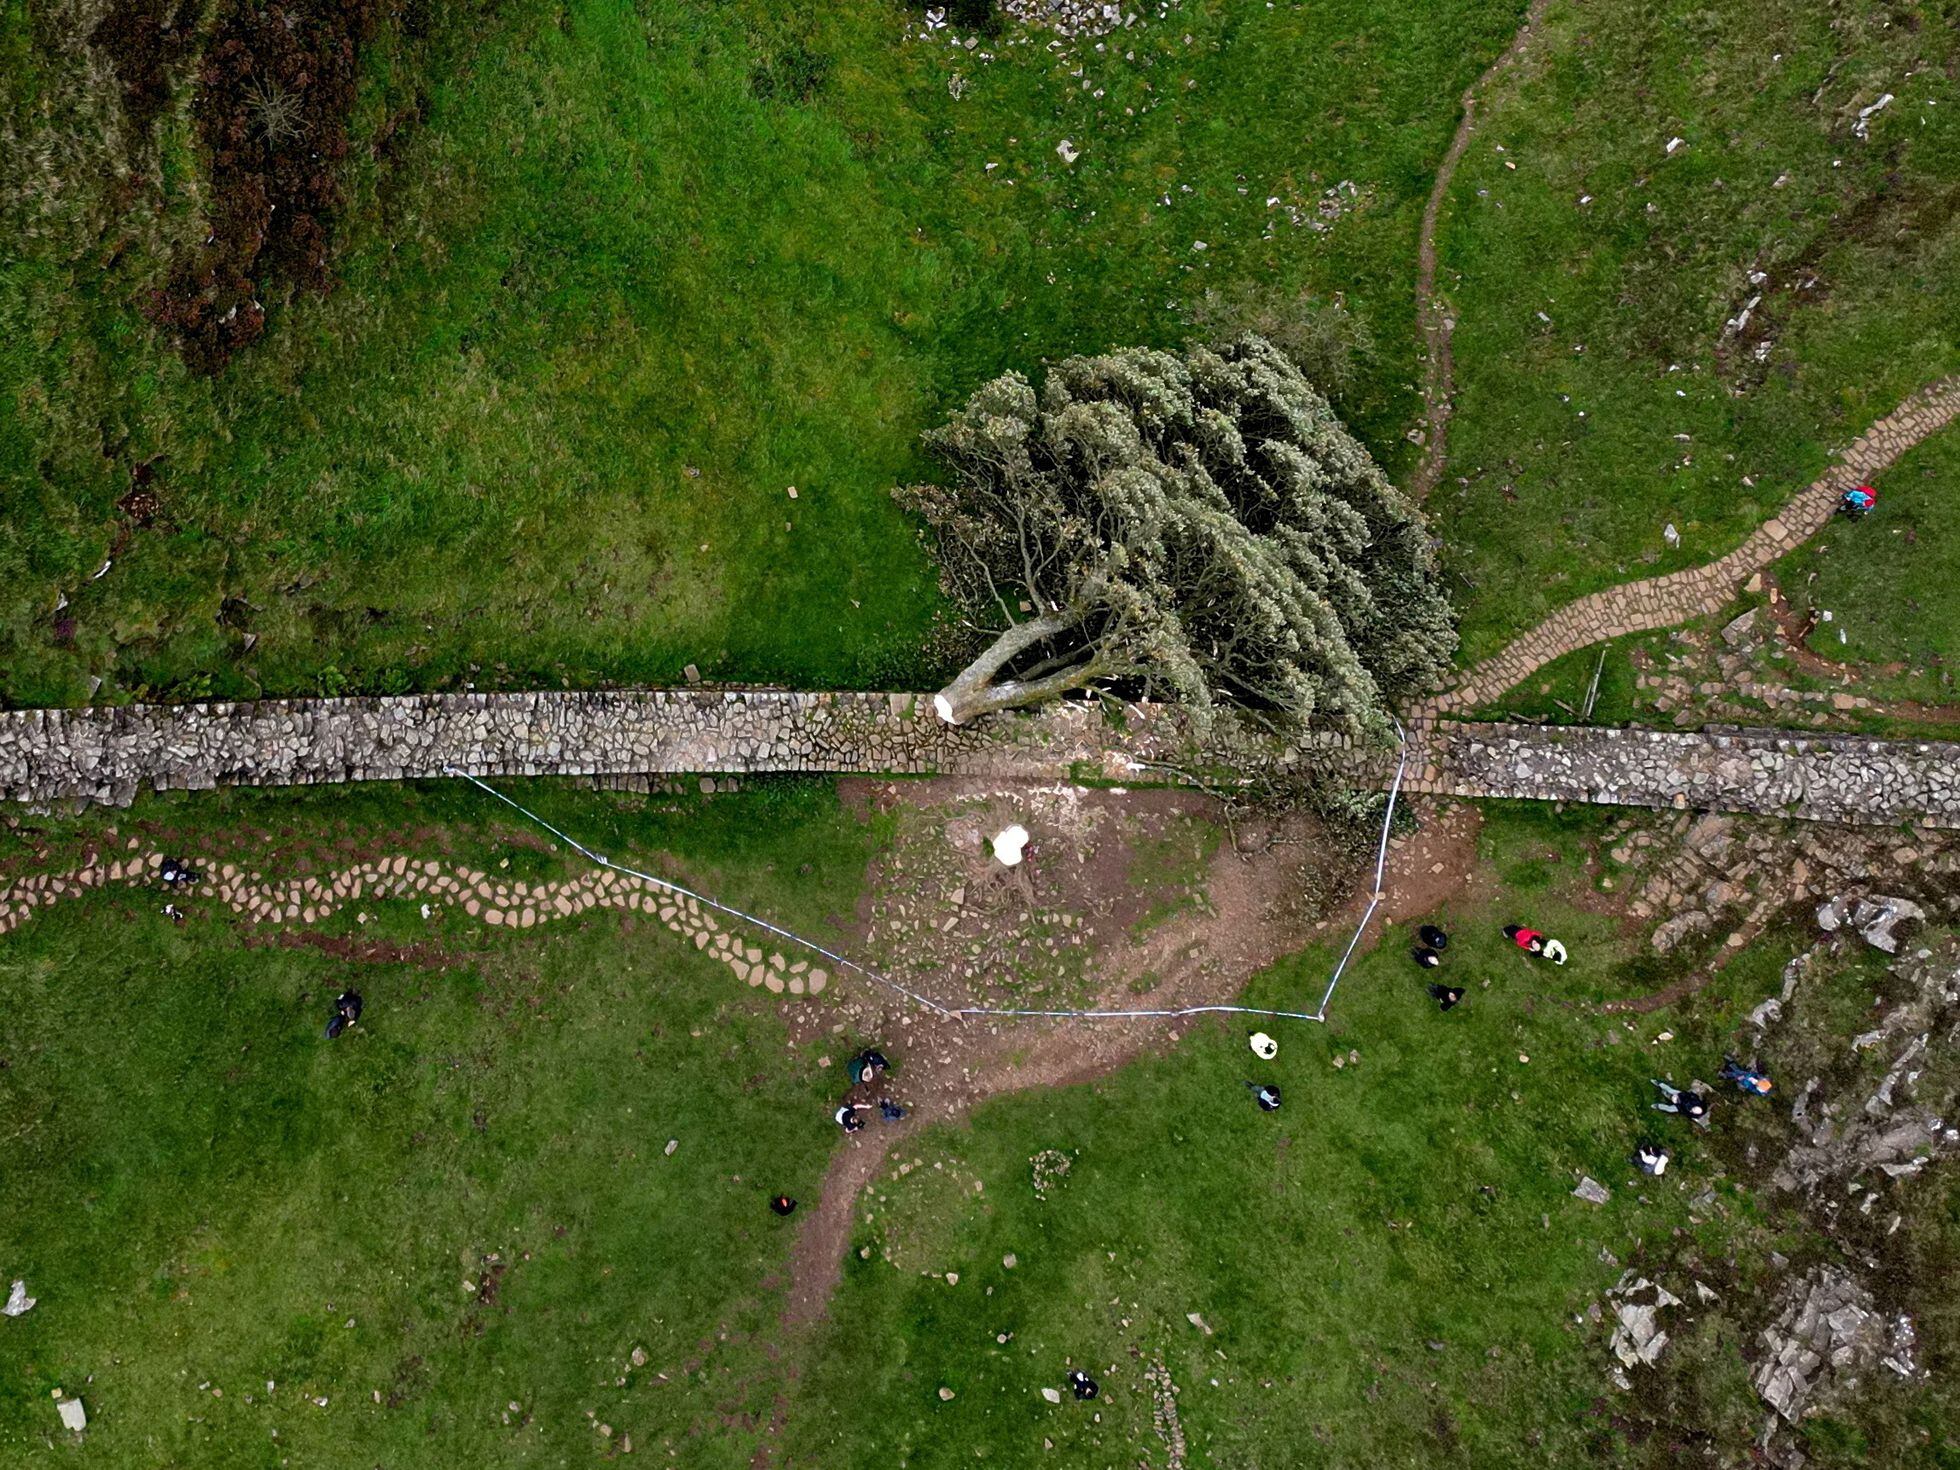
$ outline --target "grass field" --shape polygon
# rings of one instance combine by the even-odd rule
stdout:
[[[1440,230],[1441,277],[1460,322],[1453,341],[1460,392],[1447,474],[1433,499],[1465,624],[1464,659],[1480,658],[1558,605],[1603,586],[1708,560],[1728,549],[1822,468],[1826,453],[1923,384],[1960,366],[1960,88],[1955,81],[1960,39],[1949,22],[1882,4],[1680,3],[1552,7],[1543,36],[1485,104]],[[1745,327],[1724,330],[1759,295]],[[1662,533],[1671,522],[1681,542],[1670,550]]]
[[[1057,1464],[1165,1464],[1147,1369],[1174,1381],[1187,1465],[1370,1464],[1667,1464],[1661,1444],[1755,1432],[1742,1335],[1772,1251],[1816,1251],[1804,1221],[1741,1189],[1748,1141],[1775,1142],[1777,1119],[1695,1135],[1645,1111],[1647,1076],[1712,1071],[1739,1014],[1775,988],[1796,936],[1764,938],[1687,1001],[1642,1018],[1601,1017],[1590,1004],[1667,986],[1706,957],[1653,958],[1592,886],[1605,816],[1490,806],[1480,847],[1478,894],[1435,915],[1454,930],[1446,975],[1470,989],[1465,1006],[1439,1015],[1393,931],[1342,982],[1329,1028],[1288,1028],[1270,1068],[1249,1057],[1240,1027],[1200,1024],[1171,1049],[1089,1086],[1009,1098],[911,1142],[919,1166],[868,1191],[828,1326],[785,1340],[777,1325],[792,1235],[763,1206],[777,1188],[810,1199],[835,1137],[826,1115],[836,1083],[772,1010],[664,931],[603,915],[512,937],[374,902],[316,927],[372,948],[360,962],[305,945],[268,945],[199,910],[181,930],[127,891],[62,903],[8,937],[0,955],[0,1108],[13,1140],[0,1243],[40,1304],[0,1329],[0,1446],[19,1464],[65,1464],[49,1393],[84,1397],[90,1458],[105,1465],[373,1465],[428,1452],[502,1466],[637,1453],[696,1466],[744,1465],[767,1442],[784,1465],[1028,1463],[1054,1444]],[[671,856],[701,885],[822,934],[851,904],[885,820],[850,815],[821,783],[772,783],[706,803],[527,788],[524,799],[618,852]],[[152,802],[115,820],[115,836],[233,856],[282,872],[400,848],[548,879],[566,862],[463,791],[429,787],[304,797],[219,794]],[[1612,1396],[1599,1330],[1580,1319],[1624,1265],[1665,1258],[1718,1282],[1728,1301],[1636,1399]],[[1913,1437],[1887,1464],[1941,1465],[1950,1378],[1876,1396],[1805,1431],[1821,1465]],[[1960,1251],[1954,1188],[1924,1181],[1910,1248],[1928,1365],[1946,1362],[1951,1307],[1933,1285]],[[6,836],[7,872],[58,866],[106,832],[94,817],[34,825]],[[1807,984],[1833,1006],[1819,1044],[1833,1050],[1885,981],[1857,955]],[[1255,1004],[1319,993],[1330,950],[1286,959],[1248,988]],[[1548,926],[1574,951],[1560,971],[1528,962],[1495,931],[1514,916]],[[367,996],[362,1026],[332,1045],[318,1036],[329,997],[351,981]],[[1625,1153],[1650,1132],[1667,1137],[1678,1163],[1661,1184],[1633,1180]],[[1105,1384],[1094,1410],[1039,1396],[1083,1364]],[[1240,1084],[1255,1075],[1281,1082],[1285,1108],[1261,1115]],[[1581,1172],[1614,1188],[1604,1208],[1571,1197]],[[1037,1198],[1030,1166],[1045,1151],[1067,1166]]]
[[[934,576],[888,488],[925,472],[916,437],[990,374],[1106,344],[1175,342],[1204,287],[1241,282],[1343,295],[1379,344],[1348,409],[1392,463],[1415,411],[1412,280],[1415,224],[1461,88],[1511,31],[1518,9],[1499,0],[1406,7],[1189,4],[1060,60],[1036,43],[956,50],[898,6],[518,1],[420,14],[426,36],[386,27],[366,51],[332,295],[269,301],[270,331],[215,381],[191,375],[137,310],[173,245],[202,237],[196,157],[178,113],[158,120],[155,166],[127,164],[101,108],[111,94],[76,82],[83,44],[17,3],[0,12],[4,96],[21,163],[0,203],[24,227],[0,274],[0,697],[23,703],[127,698],[675,679],[690,661],[713,677],[869,686],[927,677]],[[146,529],[117,510],[140,465],[159,506]],[[1344,180],[1355,186],[1331,230],[1305,224]]]
[[[1954,521],[1960,513],[1960,434],[1949,431],[1926,442],[1881,479],[1881,513],[1855,525],[1843,521],[1774,568],[1777,579],[1798,609],[1832,613],[1809,642],[1825,657],[1865,665],[1876,693],[1941,707],[1960,703],[1955,687],[1960,661],[1960,540]]]
[[[384,903],[364,927],[349,912],[324,930],[411,946],[406,959],[354,962],[308,948],[248,946],[242,928],[200,915],[180,930],[157,916],[151,896],[119,894],[56,907],[0,946],[0,999],[11,1018],[0,1046],[0,1109],[10,1144],[0,1230],[9,1275],[27,1278],[40,1304],[0,1333],[0,1460],[66,1464],[49,1395],[58,1386],[85,1399],[90,1460],[116,1466],[412,1463],[430,1454],[492,1466],[579,1459],[622,1448],[705,1466],[744,1466],[769,1417],[776,1373],[767,1356],[791,1234],[764,1206],[772,1192],[811,1193],[833,1139],[823,1072],[787,1051],[784,1022],[659,926],[626,927],[612,914],[511,941],[460,923],[434,938],[409,903]],[[822,933],[824,911],[850,911],[872,834],[822,786],[787,786],[704,803],[640,804],[558,792],[553,810],[627,851],[671,851],[703,880]],[[438,791],[417,796],[150,803],[120,828],[206,851],[274,845],[281,864],[414,834],[415,847],[543,878],[564,863],[507,830],[479,798]],[[331,997],[351,982],[366,996],[363,1023],[331,1045],[320,1038]]]
[[[1454,931],[1447,972],[1471,994],[1456,1012],[1438,1014],[1398,941],[1386,941],[1344,979],[1330,1028],[1283,1031],[1279,1060],[1263,1067],[1245,1049],[1243,1027],[1201,1026],[1176,1051],[1089,1088],[1003,1101],[916,1144],[913,1171],[878,1182],[834,1314],[792,1418],[802,1463],[832,1465],[1062,1464],[1424,1466],[1743,1463],[1762,1419],[1744,1367],[1746,1300],[1773,1275],[1770,1251],[1810,1241],[1802,1221],[1736,1182],[1741,1152],[1728,1111],[1706,1138],[1647,1111],[1649,1076],[1713,1071],[1739,1014],[1777,986],[1790,941],[1765,939],[1686,1004],[1634,1019],[1587,1014],[1587,1002],[1654,990],[1694,959],[1658,960],[1596,909],[1577,861],[1603,818],[1495,808],[1481,855],[1500,892],[1440,916]],[[1652,1270],[1660,1259],[1686,1259],[1733,1302],[1707,1314],[1664,1373],[1625,1395],[1608,1386],[1604,1334],[1584,1313],[1630,1262]],[[1950,1382],[1933,1384],[1809,1426],[1801,1442],[1819,1465],[1853,1465],[1880,1443],[1890,1466],[1951,1464]],[[1532,965],[1494,931],[1519,916],[1569,941],[1575,958],[1561,971]],[[1320,951],[1283,963],[1250,988],[1255,1001],[1280,1002],[1316,988],[1333,956]],[[1947,1184],[1918,1202],[1929,1259],[1949,1259],[1960,1237],[1941,1217],[1960,1194]],[[1640,1136],[1661,1136],[1677,1155],[1664,1181],[1639,1180],[1625,1158]],[[1071,1366],[1085,1366],[1104,1386],[1095,1405],[1043,1401]],[[1169,1370],[1186,1454],[1172,1461],[1151,1365]],[[1879,967],[1852,954],[1835,985],[1858,1015]],[[1283,1086],[1283,1110],[1259,1114],[1240,1085],[1255,1074]],[[1068,1172],[1036,1196],[1033,1160],[1065,1155]],[[1603,1208],[1571,1197],[1581,1172],[1614,1189]],[[1777,1136],[1787,1120],[1762,1113],[1753,1136]]]

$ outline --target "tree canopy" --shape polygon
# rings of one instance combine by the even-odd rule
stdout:
[[[1285,730],[1328,728],[1365,736],[1385,733],[1387,702],[1425,690],[1448,661],[1457,640],[1421,512],[1391,483],[1285,353],[1249,335],[1223,348],[1129,349],[1065,360],[1049,372],[1039,392],[1015,372],[988,382],[927,444],[951,471],[949,483],[898,490],[936,536],[945,585],[993,641],[935,700],[941,716],[955,723],[1095,684],[1184,703],[1204,728],[1221,705],[1257,711]]]

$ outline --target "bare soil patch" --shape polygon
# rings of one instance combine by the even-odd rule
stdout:
[[[893,933],[901,892],[950,891],[988,884],[1002,932],[983,941],[983,954],[1019,949],[1030,966],[1076,955],[1074,1005],[1085,1008],[1166,1010],[1230,1002],[1250,976],[1317,939],[1344,938],[1372,893],[1373,868],[1314,819],[1301,816],[1238,825],[1239,848],[1219,841],[1189,886],[1173,874],[1159,879],[1198,890],[1202,898],[1147,926],[1121,920],[1152,909],[1165,895],[1136,880],[1135,850],[1185,818],[1218,819],[1216,803],[1191,792],[1113,793],[1059,787],[1002,791],[966,782],[880,787],[873,800],[908,803],[907,823],[935,833],[946,854],[928,879],[913,869],[921,850],[903,837],[872,874],[860,943],[881,960],[902,947],[918,946],[907,977],[935,999],[994,1004],[1003,969],[985,970],[942,928],[947,910],[906,911],[915,926]],[[1095,1079],[1145,1052],[1175,1044],[1197,1019],[1045,1020],[940,1017],[858,984],[833,1007],[807,1013],[799,1045],[829,1046],[837,1063],[864,1041],[878,1041],[900,1064],[886,1089],[910,1110],[907,1118],[844,1140],[798,1230],[784,1320],[792,1328],[821,1319],[840,1274],[859,1193],[888,1162],[890,1151],[919,1127],[954,1118],[988,1099],[1029,1088],[1066,1086]],[[1377,943],[1383,922],[1421,917],[1462,892],[1474,875],[1479,813],[1468,805],[1426,806],[1421,830],[1391,845],[1381,910],[1363,945]],[[1012,815],[1034,834],[1023,869],[1005,870],[970,835]],[[1049,947],[1044,919],[1064,905],[1073,906],[1093,944]],[[1309,1011],[1321,1000],[1315,991],[1292,998]]]
[[[383,940],[363,940],[344,935],[332,935],[304,929],[282,929],[274,932],[242,931],[242,942],[249,948],[312,949],[345,961],[362,964],[405,964],[428,970],[445,970],[465,962],[462,958],[433,943],[400,943]]]

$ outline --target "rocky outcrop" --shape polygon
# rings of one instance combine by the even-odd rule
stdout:
[[[1808,1412],[1826,1407],[1853,1391],[1868,1370],[1882,1360],[1903,1376],[1913,1373],[1914,1328],[1905,1315],[1889,1318],[1880,1312],[1869,1289],[1839,1268],[1823,1267],[1794,1281],[1785,1292],[1780,1313],[1760,1337],[1766,1352],[1753,1373],[1754,1384],[1766,1403],[1785,1420],[1794,1424]]]
[[[1890,1008],[1879,1026],[1852,1039],[1849,1050],[1855,1055],[1877,1052],[1885,1059],[1880,1080],[1843,1097],[1832,1097],[1820,1079],[1813,1078],[1799,1091],[1790,1112],[1800,1137],[1773,1172],[1773,1182],[1779,1189],[1828,1194],[1830,1210],[1847,1194],[1864,1196],[1858,1207],[1869,1212],[1877,1196],[1872,1187],[1873,1176],[1895,1179],[1915,1174],[1940,1155],[1960,1151],[1960,1130],[1948,1123],[1960,1091],[1960,962],[1950,951],[1938,956],[1923,950],[1894,969],[1912,984],[1911,998]],[[1868,1058],[1859,1073],[1870,1076]]]
[[[1819,907],[1816,918],[1819,928],[1829,934],[1847,928],[1860,935],[1866,942],[1888,954],[1898,953],[1900,943],[1897,927],[1924,919],[1926,911],[1909,899],[1882,896],[1858,897],[1844,894]]]

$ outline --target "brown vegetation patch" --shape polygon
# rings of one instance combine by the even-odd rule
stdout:
[[[88,37],[91,45],[105,53],[121,87],[124,110],[130,122],[133,146],[146,141],[152,124],[171,99],[171,71],[191,55],[197,40],[202,0],[116,0]]]
[[[266,284],[278,279],[301,291],[325,292],[331,285],[328,256],[334,214],[340,202],[339,168],[349,149],[347,126],[357,92],[357,52],[374,27],[373,0],[273,0],[262,7],[240,0],[228,0],[205,52],[193,112],[200,143],[209,156],[211,208],[207,242],[177,261],[148,307],[151,319],[173,330],[187,362],[213,374],[264,332]]]
[[[462,959],[433,943],[400,943],[384,940],[364,940],[342,935],[331,935],[309,930],[284,929],[268,933],[246,930],[240,935],[247,948],[276,947],[290,949],[312,949],[349,962],[365,964],[405,964],[428,970],[446,970],[462,963]]]

